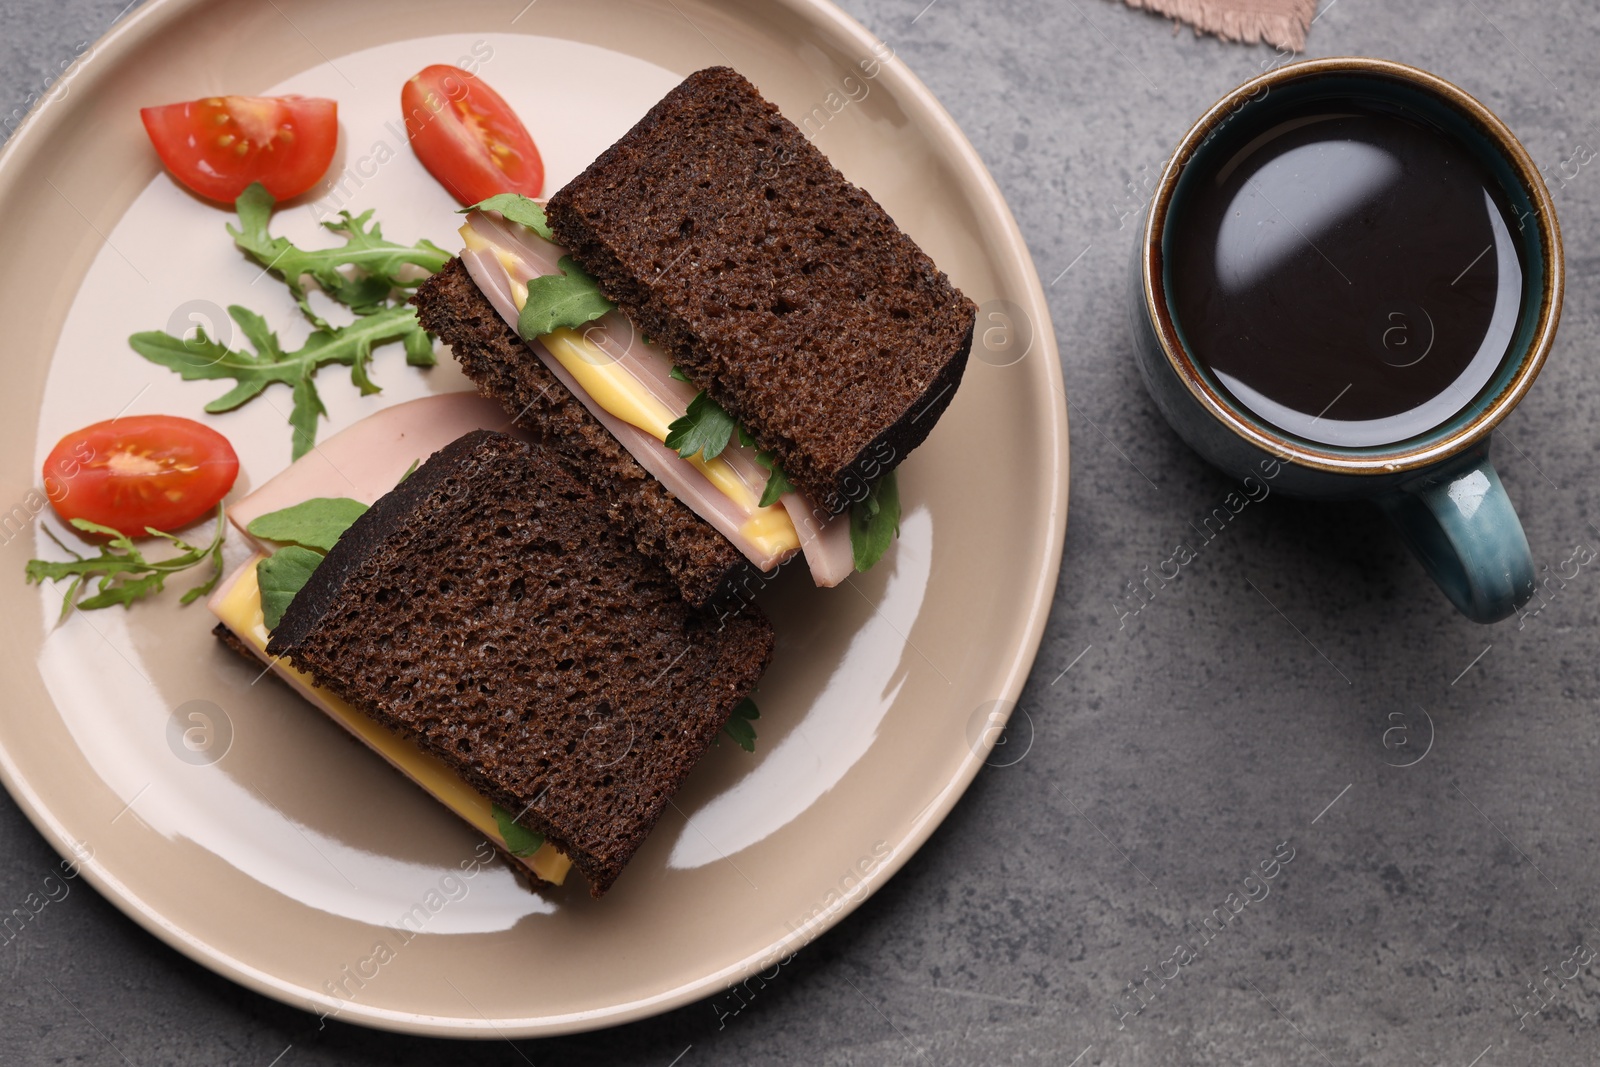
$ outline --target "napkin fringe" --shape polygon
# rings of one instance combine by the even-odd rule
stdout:
[[[1297,52],[1303,51],[1307,32],[1316,9],[1317,0],[1244,0],[1147,0],[1124,0],[1130,6],[1151,11],[1189,24],[1199,33],[1210,33],[1227,40],[1248,43],[1265,42]]]

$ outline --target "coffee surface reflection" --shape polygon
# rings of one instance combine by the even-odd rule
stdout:
[[[1314,442],[1347,447],[1386,445],[1421,434],[1460,413],[1491,380],[1509,348],[1521,310],[1523,271],[1503,192],[1488,170],[1470,151],[1434,127],[1394,112],[1314,100],[1286,110],[1270,128],[1241,144],[1220,138],[1204,151],[1219,153],[1199,169],[1208,176],[1188,191],[1169,223],[1166,239],[1167,287],[1180,331],[1191,354],[1240,405],[1278,429]]]

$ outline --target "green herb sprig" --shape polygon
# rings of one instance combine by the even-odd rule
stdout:
[[[176,371],[184,380],[235,380],[236,386],[204,406],[208,413],[227,412],[242,405],[276,382],[291,387],[292,405],[289,422],[293,432],[292,457],[298,459],[314,446],[319,419],[327,413],[313,380],[319,367],[336,364],[350,367],[352,381],[364,396],[381,391],[367,373],[376,346],[399,340],[405,347],[407,364],[424,367],[435,364],[431,339],[409,306],[387,306],[341,327],[315,329],[300,348],[287,352],[261,316],[236,304],[227,310],[255,351],[232,349],[208,338],[202,329],[191,339],[156,331],[137,333],[128,339],[132,348],[149,361]]]
[[[314,250],[300,248],[284,237],[272,237],[267,229],[276,203],[263,186],[255,182],[235,200],[240,227],[227,226],[238,248],[287,285],[305,316],[317,329],[332,329],[310,306],[304,278],[311,277],[325,294],[361,315],[371,315],[390,305],[393,292],[413,290],[425,276],[438,272],[451,258],[448,252],[425,239],[407,247],[384,239],[379,224],[372,222],[372,209],[356,217],[343,210],[335,220],[322,222],[323,227],[346,240],[341,247]]]
[[[895,473],[891,471],[880,479],[864,499],[851,505],[849,517],[853,555],[856,571],[867,571],[882,557],[899,532],[901,509]]]
[[[531,198],[515,193],[503,193],[492,196],[466,208],[459,209],[457,213],[466,214],[475,211],[497,211],[508,221],[524,226],[532,230],[545,240],[554,242],[555,238],[549,225],[544,207]]]
[[[727,448],[735,433],[746,447],[755,447],[754,439],[721,407],[702,390],[689,403],[686,414],[670,423],[665,444],[687,460],[698,454],[709,460],[716,458]],[[761,508],[775,504],[783,493],[795,491],[793,485],[769,452],[757,451],[756,460],[769,471],[769,477],[758,504]],[[670,375],[680,380],[689,381],[674,367]]]
[[[353,522],[368,510],[368,506],[352,498],[334,498],[313,498],[296,505],[258,516],[248,524],[247,531],[254,536],[286,545],[295,545],[327,553]]]
[[[180,602],[186,605],[211,592],[222,575],[222,549],[225,531],[223,509],[219,504],[213,541],[202,547],[187,542],[171,534],[146,526],[145,534],[169,542],[181,550],[177,555],[157,560],[148,559],[129,536],[113,528],[77,518],[70,521],[75,529],[109,538],[94,557],[86,557],[63,542],[45,525],[46,535],[75,558],[69,561],[28,560],[24,572],[28,583],[69,580],[59,618],[64,621],[74,609],[94,610],[120,604],[126,608],[135,601],[160,592],[169,576],[209,562],[213,570],[208,580],[184,592]],[[95,581],[95,594],[79,599],[85,583]]]
[[[314,446],[319,421],[327,412],[313,380],[318,369],[331,364],[349,366],[353,383],[364,396],[381,391],[368,374],[375,348],[395,341],[403,344],[409,366],[434,366],[433,341],[404,299],[425,274],[441,269],[450,255],[426,240],[408,247],[385,240],[370,211],[354,217],[345,212],[324,227],[346,238],[342,247],[309,251],[267,231],[275,201],[263,187],[254,183],[235,201],[240,227],[227,226],[240,250],[285,283],[314,330],[300,348],[286,351],[260,315],[235,304],[228,312],[254,351],[232,349],[208,337],[202,329],[192,338],[159,331],[138,332],[128,339],[131,347],[147,360],[177,372],[185,380],[234,380],[236,386],[204,407],[209,414],[233,410],[279,382],[291,388],[292,457],[298,459]],[[310,307],[307,277],[333,300],[353,310],[355,319],[344,326],[333,326]]]
[[[775,505],[783,494],[793,492],[795,488],[774,458],[767,452],[758,452],[755,459],[770,472],[768,480],[758,503],[761,508]]]
[[[596,280],[569,256],[562,256],[558,262],[559,273],[535,277],[527,282],[527,298],[519,314],[517,332],[530,342],[561,328],[577,328],[614,310],[615,305],[602,294]],[[516,193],[502,193],[458,211],[463,214],[475,211],[497,211],[508,221],[528,228],[547,241],[555,241],[543,206],[532,199]]]
[[[665,444],[685,459],[690,459],[698,454],[708,461],[716,458],[726,449],[737,429],[734,419],[703,390],[688,403],[686,414],[669,424]]]
[[[560,273],[537,276],[527,282],[527,299],[519,314],[517,330],[520,336],[531,341],[562,328],[575,328],[601,317],[614,309],[615,305],[603,296],[596,281],[569,256],[562,256],[558,262]]]
[[[758,707],[751,698],[746,697],[736,705],[724,726],[722,733],[727,735],[746,752],[753,752],[755,748],[756,732],[752,722],[760,717]]]

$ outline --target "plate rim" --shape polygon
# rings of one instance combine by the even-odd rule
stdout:
[[[972,751],[894,845],[890,856],[796,943],[789,934],[738,961],[649,997],[579,1012],[498,1020],[427,1014],[339,1000],[281,978],[195,936],[167,914],[133,892],[114,872],[92,858],[76,860],[82,875],[124,915],[195,962],[259,994],[315,1014],[314,1004],[342,1021],[385,1031],[449,1038],[526,1038],[586,1032],[644,1019],[711,996],[750,973],[761,962],[792,955],[833,928],[879,890],[922,847],[968,789],[997,739],[998,731],[985,731],[982,745]],[[1021,641],[1001,672],[1000,696],[1008,720],[1037,656],[1059,578],[1068,514],[1070,448],[1066,396],[1052,320],[1038,272],[1010,206],[985,163],[947,110],[903,61],[882,66],[881,75],[899,91],[898,99],[934,143],[962,165],[954,169],[959,181],[1000,225],[990,236],[1019,271],[1022,290],[1005,294],[1023,301],[1033,329],[1033,343],[1054,396],[1044,428],[1049,494],[1040,509],[1047,525],[1044,557],[1027,603]],[[60,88],[85,75],[114,70],[134,49],[173,26],[185,15],[218,0],[150,0],[95,41],[34,104],[0,149],[0,193],[41,154],[43,141],[56,124],[49,107]],[[39,833],[65,859],[77,845],[5,747],[0,744],[0,782]],[[821,33],[850,41],[866,55],[882,42],[874,33],[829,0],[765,0]],[[761,15],[741,7],[741,15],[755,22]]]

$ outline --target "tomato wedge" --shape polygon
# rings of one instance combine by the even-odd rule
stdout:
[[[496,194],[513,192],[536,198],[543,191],[544,167],[536,145],[518,117],[500,95],[471,73],[450,65],[432,65],[405,82],[400,99],[408,135],[415,154],[431,174],[463,205],[471,205]]]
[[[146,526],[173,532],[210,513],[233,486],[238,470],[238,457],[225,437],[199,422],[171,415],[125,416],[89,426],[62,437],[48,456],[43,469],[45,489],[58,515],[66,521],[79,518],[116,529],[131,536],[144,536]]]
[[[234,95],[141,109],[141,118],[159,157],[176,179],[200,196],[231,204],[246,187],[259,180],[277,200],[284,200],[312,189],[327,171],[337,146],[337,106],[334,100],[296,96],[256,97]]]

